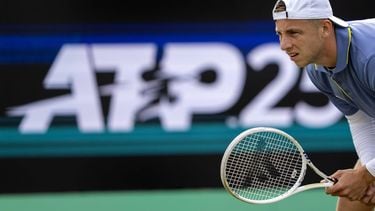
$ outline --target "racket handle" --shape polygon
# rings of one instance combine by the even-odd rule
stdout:
[[[326,179],[334,184],[336,184],[338,181],[338,179],[334,177],[327,177]]]
[[[312,189],[319,188],[323,188],[332,186],[335,183],[331,182],[321,182],[323,183],[318,183],[310,184],[299,187],[292,193],[293,195],[300,192]]]

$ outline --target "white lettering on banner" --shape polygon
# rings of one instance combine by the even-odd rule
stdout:
[[[115,71],[114,85],[105,86],[100,88],[102,95],[110,95],[111,97],[110,107],[108,117],[108,127],[110,131],[130,131],[133,129],[137,111],[149,100],[147,96],[142,96],[141,92],[147,84],[141,79],[141,71],[145,69],[150,69],[155,66],[156,50],[156,46],[152,44],[95,44],[92,48],[94,66],[97,72],[104,72]]]
[[[131,44],[67,44],[62,47],[43,82],[46,89],[63,89],[70,90],[70,94],[43,100],[12,108],[7,114],[11,116],[24,116],[19,127],[20,131],[24,133],[43,133],[47,131],[54,117],[59,116],[76,116],[78,127],[82,132],[102,132],[107,128],[114,132],[128,132],[133,130],[135,122],[159,117],[163,129],[170,131],[185,131],[191,127],[193,114],[214,114],[226,111],[239,101],[246,82],[253,83],[253,81],[246,81],[246,64],[240,51],[233,45],[226,43],[167,43],[164,47],[162,56],[158,65],[157,46],[151,43]],[[293,107],[275,107],[277,103],[288,94],[298,81],[299,72],[296,67],[280,49],[278,44],[262,44],[247,54],[247,64],[256,71],[261,71],[269,64],[277,64],[279,68],[278,76],[266,86],[241,112],[239,116],[239,126],[246,127],[257,125],[274,125],[288,127],[295,121],[303,125],[313,127],[324,127],[336,122],[343,116],[329,103],[319,107],[310,105],[303,101],[299,102]],[[95,72],[99,73],[108,72],[114,73],[114,80],[113,84],[98,87]],[[299,87],[302,92],[318,92],[305,75],[304,75]],[[106,124],[102,113],[101,96],[110,96],[109,110]]]
[[[71,89],[71,94],[40,101],[12,109],[9,113],[12,115],[25,115],[19,127],[20,131],[26,133],[41,133],[47,130],[54,116],[73,115],[77,117],[79,129],[83,132],[100,132],[104,130],[103,117],[102,118],[101,105],[98,96],[95,76],[92,69],[87,45],[64,45],[58,54],[44,81],[44,86],[48,89]]]
[[[273,63],[277,64],[279,68],[278,74],[274,80],[267,85],[240,114],[240,122],[242,126],[270,125],[275,126],[290,126],[294,120],[300,124],[309,127],[324,127],[333,124],[342,118],[342,114],[335,108],[333,104],[329,103],[325,106],[321,107],[314,107],[302,101],[297,103],[297,104],[294,108],[288,107],[287,108],[275,107],[275,106],[293,87],[297,81],[300,69],[287,57],[289,56],[280,50],[279,44],[271,44],[273,43],[259,46],[249,53],[247,57],[248,64],[256,71],[261,71],[267,65]],[[312,83],[304,70],[300,88],[304,93],[318,92],[317,88]]]
[[[273,63],[277,64],[279,68],[279,72],[276,78],[266,86],[240,114],[240,120],[242,124],[247,126],[258,125],[291,125],[293,121],[292,108],[280,108],[274,107],[292,88],[297,80],[299,74],[295,65],[291,62],[286,54],[280,50],[279,44],[265,44],[256,48],[248,54],[247,59],[248,64],[256,71],[260,71],[267,65]]]
[[[239,98],[242,92],[245,81],[246,67],[243,61],[243,57],[238,49],[228,44],[219,43],[199,44],[168,44],[165,48],[165,56],[161,62],[164,73],[169,77],[182,78],[187,77],[198,78],[206,71],[215,70],[218,76],[216,82],[211,84],[197,83],[199,80],[182,80],[172,81],[170,85],[170,91],[180,99],[175,103],[170,103],[163,101],[160,108],[162,123],[165,129],[174,130],[188,130],[191,124],[193,114],[209,114],[222,112],[231,107]]]

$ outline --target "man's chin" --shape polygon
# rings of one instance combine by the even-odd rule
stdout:
[[[302,65],[296,64],[299,68],[303,68],[307,66],[308,65]]]
[[[298,62],[294,61],[294,62],[299,68],[303,68],[307,66],[308,64],[302,62]]]

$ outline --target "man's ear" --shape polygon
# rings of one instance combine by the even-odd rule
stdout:
[[[332,33],[334,32],[334,26],[332,22],[330,20],[326,19],[327,20],[322,20],[322,29],[321,27],[324,36],[328,36]]]

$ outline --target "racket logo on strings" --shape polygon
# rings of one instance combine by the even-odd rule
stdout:
[[[260,127],[246,130],[233,139],[227,148],[223,156],[220,169],[222,182],[227,191],[237,198],[245,202],[262,204],[275,202],[300,192],[315,188],[328,187],[337,181],[329,177],[318,169],[310,160],[299,143],[290,135],[280,130],[273,128]],[[301,185],[307,170],[308,166],[327,182],[310,184],[302,186]]]

